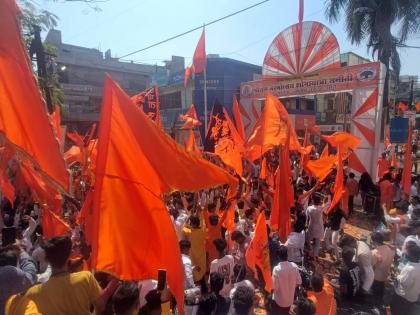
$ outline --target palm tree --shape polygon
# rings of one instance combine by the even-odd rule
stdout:
[[[398,78],[401,66],[397,47],[404,47],[407,38],[420,30],[420,0],[325,0],[325,13],[330,22],[337,22],[343,10],[345,17],[345,26],[348,37],[352,44],[360,45],[364,41],[367,45],[368,51],[371,51],[374,59],[375,57],[385,65],[387,70],[385,81],[384,96],[384,109],[388,110],[388,88],[389,74],[391,67]]]

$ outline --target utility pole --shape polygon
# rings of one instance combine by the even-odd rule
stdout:
[[[54,111],[50,89],[48,85],[46,64],[45,57],[45,53],[44,51],[40,33],[41,33],[41,29],[38,25],[34,25],[34,38],[31,43],[30,48],[30,53],[31,59],[35,53],[36,57],[38,77],[41,87],[44,92],[48,112],[51,113]]]

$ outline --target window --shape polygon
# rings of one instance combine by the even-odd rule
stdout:
[[[159,95],[160,107],[160,109],[164,109],[181,108],[182,104],[181,91],[177,91],[179,92],[175,92],[167,94]]]

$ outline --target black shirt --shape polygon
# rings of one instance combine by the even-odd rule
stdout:
[[[343,296],[352,297],[356,296],[360,288],[360,269],[356,263],[354,261],[348,266],[344,264],[340,267],[339,282],[340,286],[340,290]]]

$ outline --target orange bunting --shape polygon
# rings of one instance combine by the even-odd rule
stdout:
[[[28,57],[24,41],[21,36],[21,29],[18,17],[20,11],[14,0],[2,0],[0,4],[0,29],[5,31],[0,38],[0,130],[8,140],[31,157],[31,162],[38,165],[48,177],[56,182],[61,189],[68,190],[69,186],[69,175],[57,140],[51,127],[46,108],[32,71],[32,64]]]
[[[42,224],[43,236],[47,239],[49,239],[56,236],[61,236],[68,235],[71,230],[70,226],[62,219],[56,214],[51,211],[47,208],[43,208],[42,213]]]
[[[420,101],[418,101],[415,105],[416,112],[420,112]]]
[[[106,75],[101,115],[101,126],[99,131],[93,202],[92,210],[88,214],[86,221],[91,228],[86,234],[92,245],[92,265],[94,269],[108,271],[123,279],[156,279],[158,269],[167,269],[167,283],[175,297],[182,314],[183,298],[183,270],[177,238],[172,222],[161,196],[165,193],[177,190],[194,191],[226,184],[236,193],[238,181],[222,169],[211,163],[188,153],[147,117],[139,107],[135,106],[127,95],[110,77]],[[135,234],[136,246],[131,243]]]
[[[272,279],[270,263],[269,248],[267,232],[264,213],[260,213],[256,223],[255,232],[253,237],[246,251],[245,256],[248,267],[254,272],[254,276],[256,279],[258,274],[256,266],[258,266],[262,273],[264,279],[265,285],[265,290],[270,293],[272,289]]]

